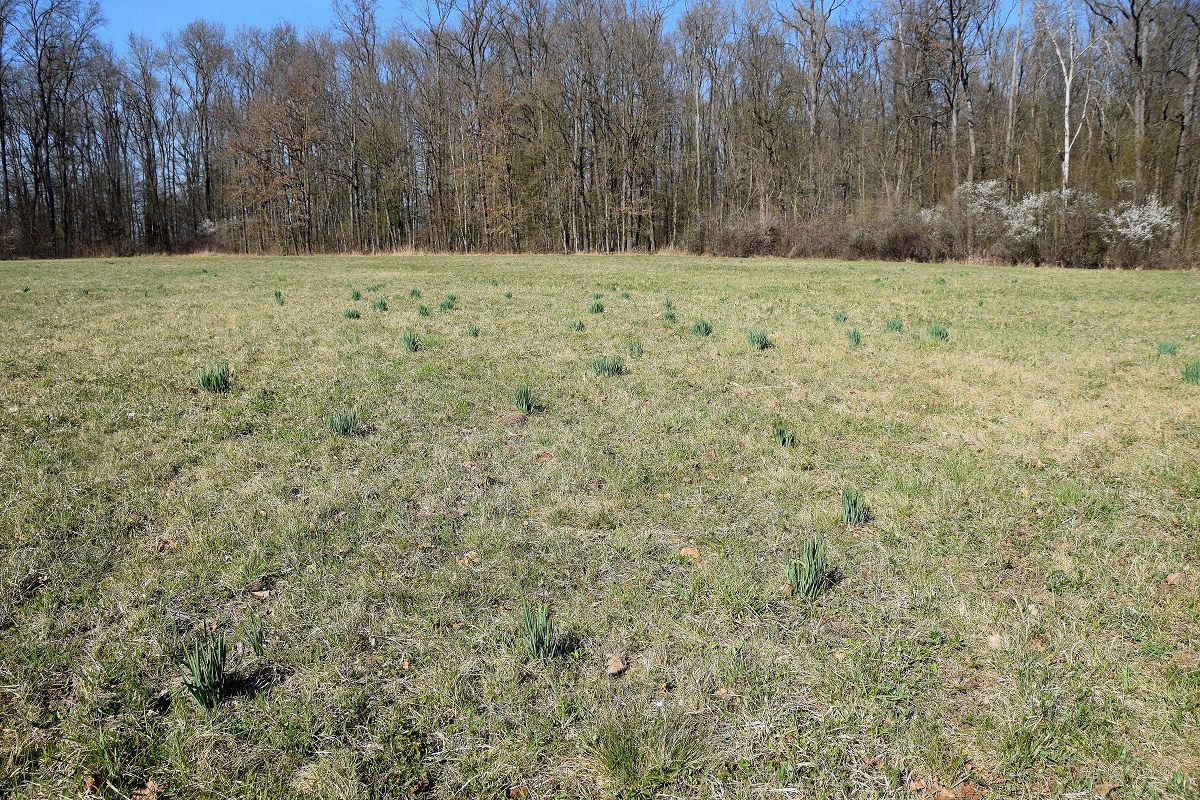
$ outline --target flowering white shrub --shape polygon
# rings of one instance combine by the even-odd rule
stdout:
[[[1103,212],[1104,233],[1105,241],[1111,245],[1125,245],[1137,251],[1144,251],[1157,239],[1164,238],[1173,232],[1178,223],[1175,217],[1174,210],[1160,202],[1157,196],[1152,195],[1140,204],[1122,201],[1116,209]]]

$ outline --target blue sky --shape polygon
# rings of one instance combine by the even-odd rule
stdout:
[[[329,24],[331,16],[329,0],[209,0],[203,3],[187,3],[176,0],[101,0],[101,8],[108,21],[103,37],[122,49],[130,32],[147,35],[158,42],[167,31],[177,31],[194,19],[200,18],[222,23],[231,32],[240,25],[270,27],[282,20],[290,21],[302,30],[312,27],[323,28]],[[388,17],[386,9],[381,7],[381,17]]]

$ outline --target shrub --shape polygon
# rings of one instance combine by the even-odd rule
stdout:
[[[943,326],[939,324],[934,324],[929,328],[928,333],[930,338],[936,341],[947,341],[949,335],[948,330]]]
[[[629,342],[628,349],[631,356],[640,357],[643,353],[643,346],[641,340],[635,339]]]
[[[958,242],[952,227],[941,209],[919,211],[901,210],[885,210],[872,217],[863,217],[850,237],[847,248],[849,256],[864,259],[895,261],[941,262],[958,253]]]
[[[384,312],[388,310],[388,305],[386,299],[380,298],[372,304],[373,309],[379,311]]]
[[[420,345],[420,339],[419,335],[410,331],[404,333],[402,339],[404,349],[408,352],[418,352]]]
[[[704,337],[706,337],[712,333],[713,328],[710,322],[703,319],[699,319],[692,325],[692,330],[693,334]]]
[[[548,606],[540,605],[535,608],[529,603],[525,603],[522,610],[523,614],[523,635],[531,656],[534,660],[544,660],[555,656],[558,648],[558,638],[555,634],[553,624],[549,617]]]
[[[422,304],[418,308],[418,314],[421,316],[429,316],[431,312],[428,307]]]
[[[478,326],[474,323],[469,323],[467,330],[469,336],[476,339],[480,334],[480,330]]]
[[[445,297],[439,304],[439,309],[442,311],[449,311],[456,307],[456,295],[450,294]]]
[[[1175,356],[1177,353],[1177,345],[1172,342],[1158,342],[1158,354],[1161,356]]]
[[[784,570],[787,582],[793,594],[811,601],[817,599],[827,585],[828,579],[828,569],[823,540],[818,537],[807,541],[803,544],[798,555],[787,563]]]
[[[795,437],[794,432],[789,429],[783,422],[776,422],[774,425],[774,435],[778,445],[782,447],[793,447],[795,443]]]
[[[576,320],[569,323],[569,327],[571,330],[579,332],[585,330],[585,325],[582,320]]]
[[[224,686],[224,672],[226,656],[226,646],[223,634],[215,636],[206,633],[203,637],[185,656],[180,665],[184,685],[198,704],[207,711],[213,709],[220,701]]]
[[[516,389],[514,395],[514,401],[518,409],[524,414],[528,415],[533,413],[535,407],[531,390],[529,386],[525,384],[521,384]]]
[[[604,312],[604,305],[599,302],[593,302],[589,307],[589,313],[595,314],[599,314]]]
[[[862,524],[868,520],[869,509],[862,494],[855,488],[848,487],[843,489],[842,498],[842,520],[845,524],[853,526]]]
[[[361,318],[360,312],[356,309],[347,309],[343,312],[343,316],[348,319],[357,320]]]
[[[198,379],[200,388],[206,391],[214,393],[227,393],[230,389],[230,370],[227,362],[218,362],[199,372]]]
[[[860,331],[857,329],[852,329],[847,332],[846,336],[848,343],[851,348],[857,348],[861,343],[862,339]]]
[[[1183,380],[1187,383],[1200,385],[1200,361],[1196,361],[1188,364],[1183,368]]]
[[[843,323],[847,321],[848,317],[844,312],[839,312],[834,313],[834,320],[839,323]]]
[[[283,305],[285,301],[280,290],[275,290],[273,294],[275,302],[279,305]]]
[[[612,357],[598,356],[593,359],[591,366],[595,374],[605,376],[619,376],[625,372],[625,366],[622,358],[616,356]]]
[[[750,347],[754,350],[760,351],[766,349],[772,345],[765,330],[759,329],[754,329],[748,335],[748,340]]]
[[[890,319],[885,324],[885,330],[891,332],[901,332],[903,328],[901,320],[897,319]]]
[[[329,430],[336,435],[341,436],[348,436],[352,435],[357,431],[358,425],[357,413],[352,409],[346,409],[334,413],[326,418],[326,424]]]

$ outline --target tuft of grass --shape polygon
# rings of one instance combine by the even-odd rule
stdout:
[[[404,348],[408,353],[417,352],[420,347],[420,339],[419,335],[410,331],[408,331],[403,334],[402,340]]]
[[[274,290],[273,294],[275,302],[279,305],[283,305],[285,301],[280,290]]]
[[[898,319],[890,319],[885,324],[885,330],[891,332],[901,332],[903,329],[902,321]]]
[[[593,301],[594,300],[598,300],[602,299],[604,295],[603,294],[599,292],[595,292],[592,296]]]
[[[789,560],[784,567],[785,577],[794,596],[802,597],[810,601],[817,599],[828,584],[829,574],[824,543],[821,536],[807,540],[802,546],[797,556]]]
[[[536,660],[543,660],[551,658],[556,655],[558,648],[558,638],[555,633],[553,623],[550,619],[548,607],[544,604],[536,607],[527,602],[522,607],[523,619],[523,628],[522,633],[531,657]]]
[[[629,292],[625,291],[620,293],[620,298],[626,300],[631,299],[631,295]]]
[[[869,508],[863,496],[856,488],[846,487],[842,493],[842,502],[841,519],[846,525],[853,526],[863,524],[868,520]]]
[[[409,292],[409,297],[414,298],[421,298],[421,291],[416,288],[412,288]]]
[[[625,371],[625,367],[623,359],[617,356],[610,357],[602,356],[598,356],[590,363],[595,374],[605,376],[617,376],[622,375]]]
[[[569,328],[573,331],[579,332],[585,330],[585,325],[582,320],[576,320],[569,323]]]
[[[628,348],[630,355],[636,357],[640,357],[643,353],[643,345],[640,339],[634,339],[629,341]]]
[[[251,649],[255,656],[260,657],[265,656],[265,633],[261,617],[252,611],[250,614],[245,633],[247,641]]]
[[[467,332],[469,336],[473,338],[477,338],[480,334],[480,330],[478,326],[474,323],[469,323],[467,328]]]
[[[343,311],[343,316],[347,319],[357,320],[361,318],[361,313],[356,309],[347,309]]]
[[[692,325],[692,330],[693,334],[704,337],[706,337],[712,333],[713,327],[707,320],[699,319]]]
[[[676,315],[673,309],[667,308],[660,315],[663,323],[667,325],[674,324],[676,321]]]
[[[223,634],[214,636],[206,633],[185,656],[180,663],[183,683],[199,706],[207,710],[212,710],[219,702],[223,692],[226,655],[226,644]]]
[[[26,285],[22,287],[22,293],[28,293],[30,290],[30,286]]]
[[[351,301],[359,301],[363,298],[361,292],[356,289],[351,291],[350,296]]]
[[[514,402],[517,407],[523,414],[528,415],[532,414],[535,409],[535,406],[531,389],[527,384],[519,384],[514,393]]]
[[[431,312],[428,307],[422,304],[418,308],[418,314],[421,316],[429,316]]]
[[[455,295],[451,294],[445,297],[439,304],[439,309],[442,311],[447,311],[451,310],[455,307],[457,299]]]
[[[861,343],[862,339],[860,331],[857,329],[852,329],[847,332],[846,336],[848,344],[852,348],[857,348]]]
[[[943,326],[939,324],[933,324],[928,330],[928,334],[930,338],[936,341],[946,341],[949,335],[948,330]]]
[[[200,370],[198,377],[198,382],[201,389],[214,393],[225,393],[229,391],[231,375],[229,365],[225,362],[218,362],[205,369]]]
[[[943,285],[947,282],[946,281],[944,277],[940,277],[935,280],[935,285]]]
[[[589,307],[588,312],[594,314],[599,314],[604,312],[605,308],[602,303],[597,301],[592,303]]]
[[[589,747],[589,753],[609,793],[614,797],[646,800],[658,796],[662,788],[701,760],[703,755],[703,740],[691,723],[681,719],[665,715],[659,720],[640,720],[625,714],[618,718],[604,720],[599,726]]]
[[[844,312],[839,312],[834,313],[834,320],[839,323],[843,323],[847,321],[848,317]]]
[[[669,298],[664,299],[664,309],[668,310],[672,310],[674,308],[673,301]]]
[[[782,422],[777,421],[774,425],[773,429],[775,438],[779,446],[789,448],[795,446],[795,434]]]
[[[512,299],[513,295],[511,291],[504,293],[505,300],[506,299]]]
[[[754,329],[748,335],[748,343],[753,350],[759,351],[764,350],[770,347],[771,343],[765,330],[761,329]]]
[[[1171,342],[1162,341],[1158,343],[1158,352],[1159,356],[1176,356],[1178,349],[1176,344]]]
[[[388,310],[388,305],[386,299],[381,298],[372,303],[372,308],[378,311],[384,312]]]
[[[329,430],[334,434],[340,436],[351,436],[358,430],[358,418],[355,410],[351,409],[344,409],[326,417],[326,424]]]
[[[366,289],[369,292],[379,292],[382,288],[383,284],[372,284],[374,285],[367,286]]]
[[[1200,361],[1195,361],[1188,364],[1183,367],[1183,380],[1187,383],[1200,385]]]

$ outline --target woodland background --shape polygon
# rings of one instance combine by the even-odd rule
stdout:
[[[999,1],[995,0],[697,0],[684,7],[615,0],[452,0],[408,9],[401,24],[384,26],[375,0],[338,2],[328,30],[238,29],[198,20],[160,41],[134,37],[118,46],[101,38],[102,7],[77,0],[0,0],[0,256],[31,257],[220,250],[251,253],[377,252],[410,249],[467,252],[621,252],[672,249],[695,252],[937,260],[962,257],[1077,266],[1194,264],[1200,245],[1200,148],[1196,143],[1200,3],[1180,0]]]

